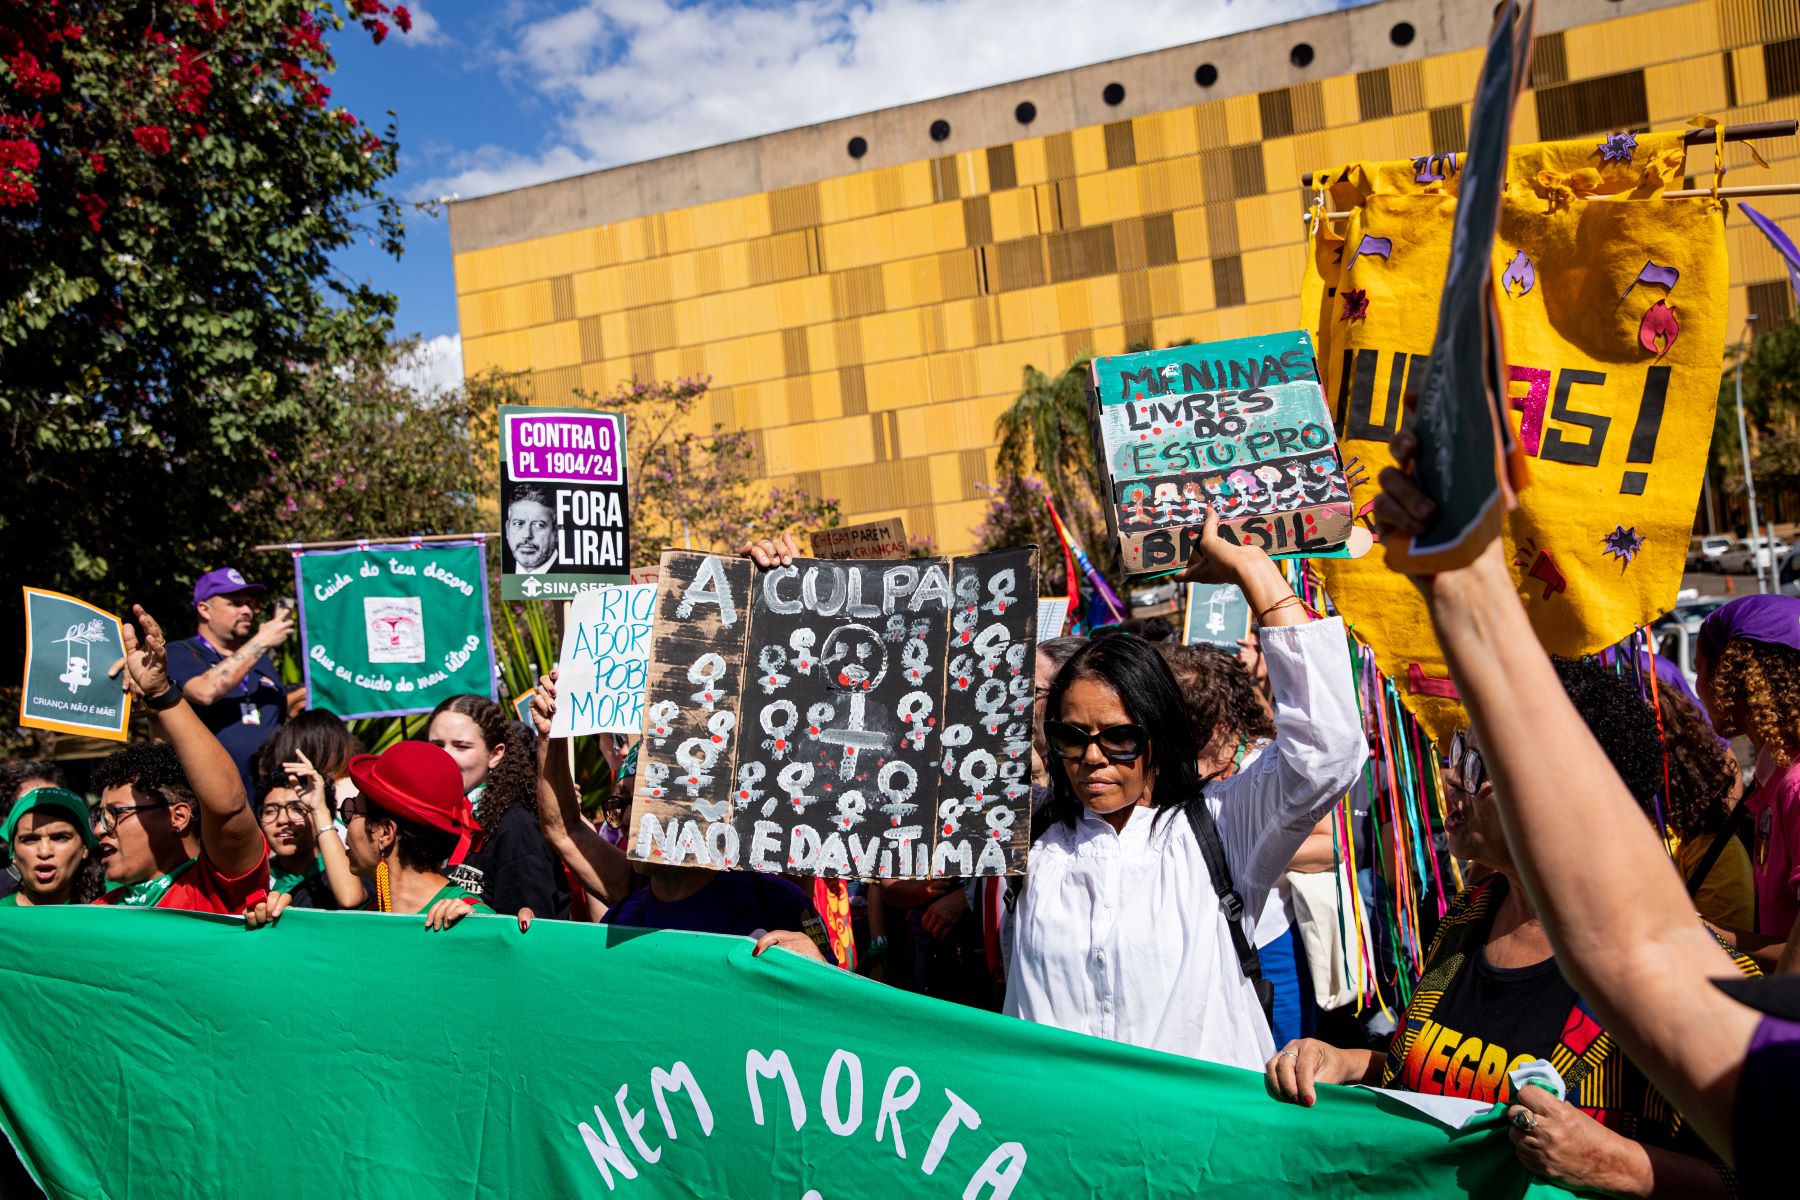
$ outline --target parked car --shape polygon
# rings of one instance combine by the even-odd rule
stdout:
[[[1705,596],[1679,601],[1672,611],[1657,622],[1658,626],[1671,622],[1677,622],[1695,634],[1707,616],[1733,599],[1731,596]]]
[[[1777,574],[1777,590],[1782,594],[1793,596],[1800,596],[1800,549],[1790,551],[1781,558]]]
[[[1741,539],[1734,543],[1731,549],[1720,556],[1717,561],[1718,569],[1726,574],[1754,574],[1776,562],[1788,550],[1788,546],[1779,539],[1765,537],[1755,544],[1749,539]]]
[[[1655,640],[1656,652],[1658,656],[1677,665],[1692,690],[1697,684],[1695,661],[1698,639],[1698,623],[1690,627],[1674,612],[1654,624],[1651,631]]]
[[[1691,571],[1711,570],[1716,569],[1717,560],[1733,547],[1733,539],[1722,535],[1696,535],[1691,538],[1686,560],[1686,570]]]

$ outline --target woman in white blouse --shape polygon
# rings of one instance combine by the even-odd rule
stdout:
[[[1210,516],[1185,579],[1239,585],[1257,616],[1275,704],[1276,741],[1239,774],[1203,785],[1196,762],[1210,731],[1191,728],[1177,683],[1152,645],[1130,636],[1105,637],[1087,645],[1064,666],[1047,697],[1046,725],[1052,793],[1013,927],[1015,942],[1005,1008],[1010,1015],[1114,1040],[1259,1071],[1275,1048],[1254,988],[1245,977],[1185,805],[1204,802],[1215,818],[1247,930],[1254,927],[1269,893],[1317,821],[1356,780],[1366,757],[1342,622],[1312,619],[1265,551],[1224,540]]]

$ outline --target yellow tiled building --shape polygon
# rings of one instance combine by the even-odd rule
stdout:
[[[1493,0],[1386,0],[1329,15],[453,204],[451,226],[465,371],[519,370],[538,403],[564,403],[576,387],[603,394],[630,378],[710,375],[711,420],[753,431],[760,476],[837,499],[848,522],[903,514],[909,533],[932,535],[942,551],[967,549],[993,465],[995,419],[1017,393],[1025,364],[1056,372],[1078,355],[1294,328],[1302,261],[1303,172],[1359,161],[1461,150]],[[1517,142],[1680,126],[1698,112],[1738,123],[1800,118],[1800,0],[1542,0],[1530,83],[1513,125]],[[1779,258],[1735,210],[1729,228],[1733,336],[1751,311],[1767,325],[1789,316],[1793,298]],[[1800,138],[1763,142],[1771,171],[1755,168],[1743,147],[1728,148],[1729,183],[1800,182]],[[1800,240],[1800,195],[1755,201]],[[1691,184],[1710,185],[1712,152],[1690,154]]]

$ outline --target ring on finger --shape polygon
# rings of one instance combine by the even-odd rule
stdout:
[[[1290,1049],[1284,1049],[1278,1053],[1277,1057],[1285,1056],[1294,1058],[1298,1062],[1299,1056],[1297,1052]]]
[[[1538,1119],[1536,1115],[1528,1110],[1520,1109],[1511,1119],[1515,1127],[1526,1134],[1532,1134],[1538,1126]]]

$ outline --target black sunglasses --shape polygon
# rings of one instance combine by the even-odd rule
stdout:
[[[1479,750],[1469,745],[1465,732],[1459,729],[1453,734],[1446,766],[1457,770],[1463,790],[1472,795],[1477,794],[1486,778],[1485,764]]]
[[[1043,724],[1046,740],[1057,755],[1071,761],[1083,759],[1089,746],[1097,744],[1103,756],[1111,762],[1122,764],[1134,762],[1146,752],[1149,740],[1148,732],[1138,724],[1117,725],[1090,733],[1076,726],[1060,721],[1048,720]]]

